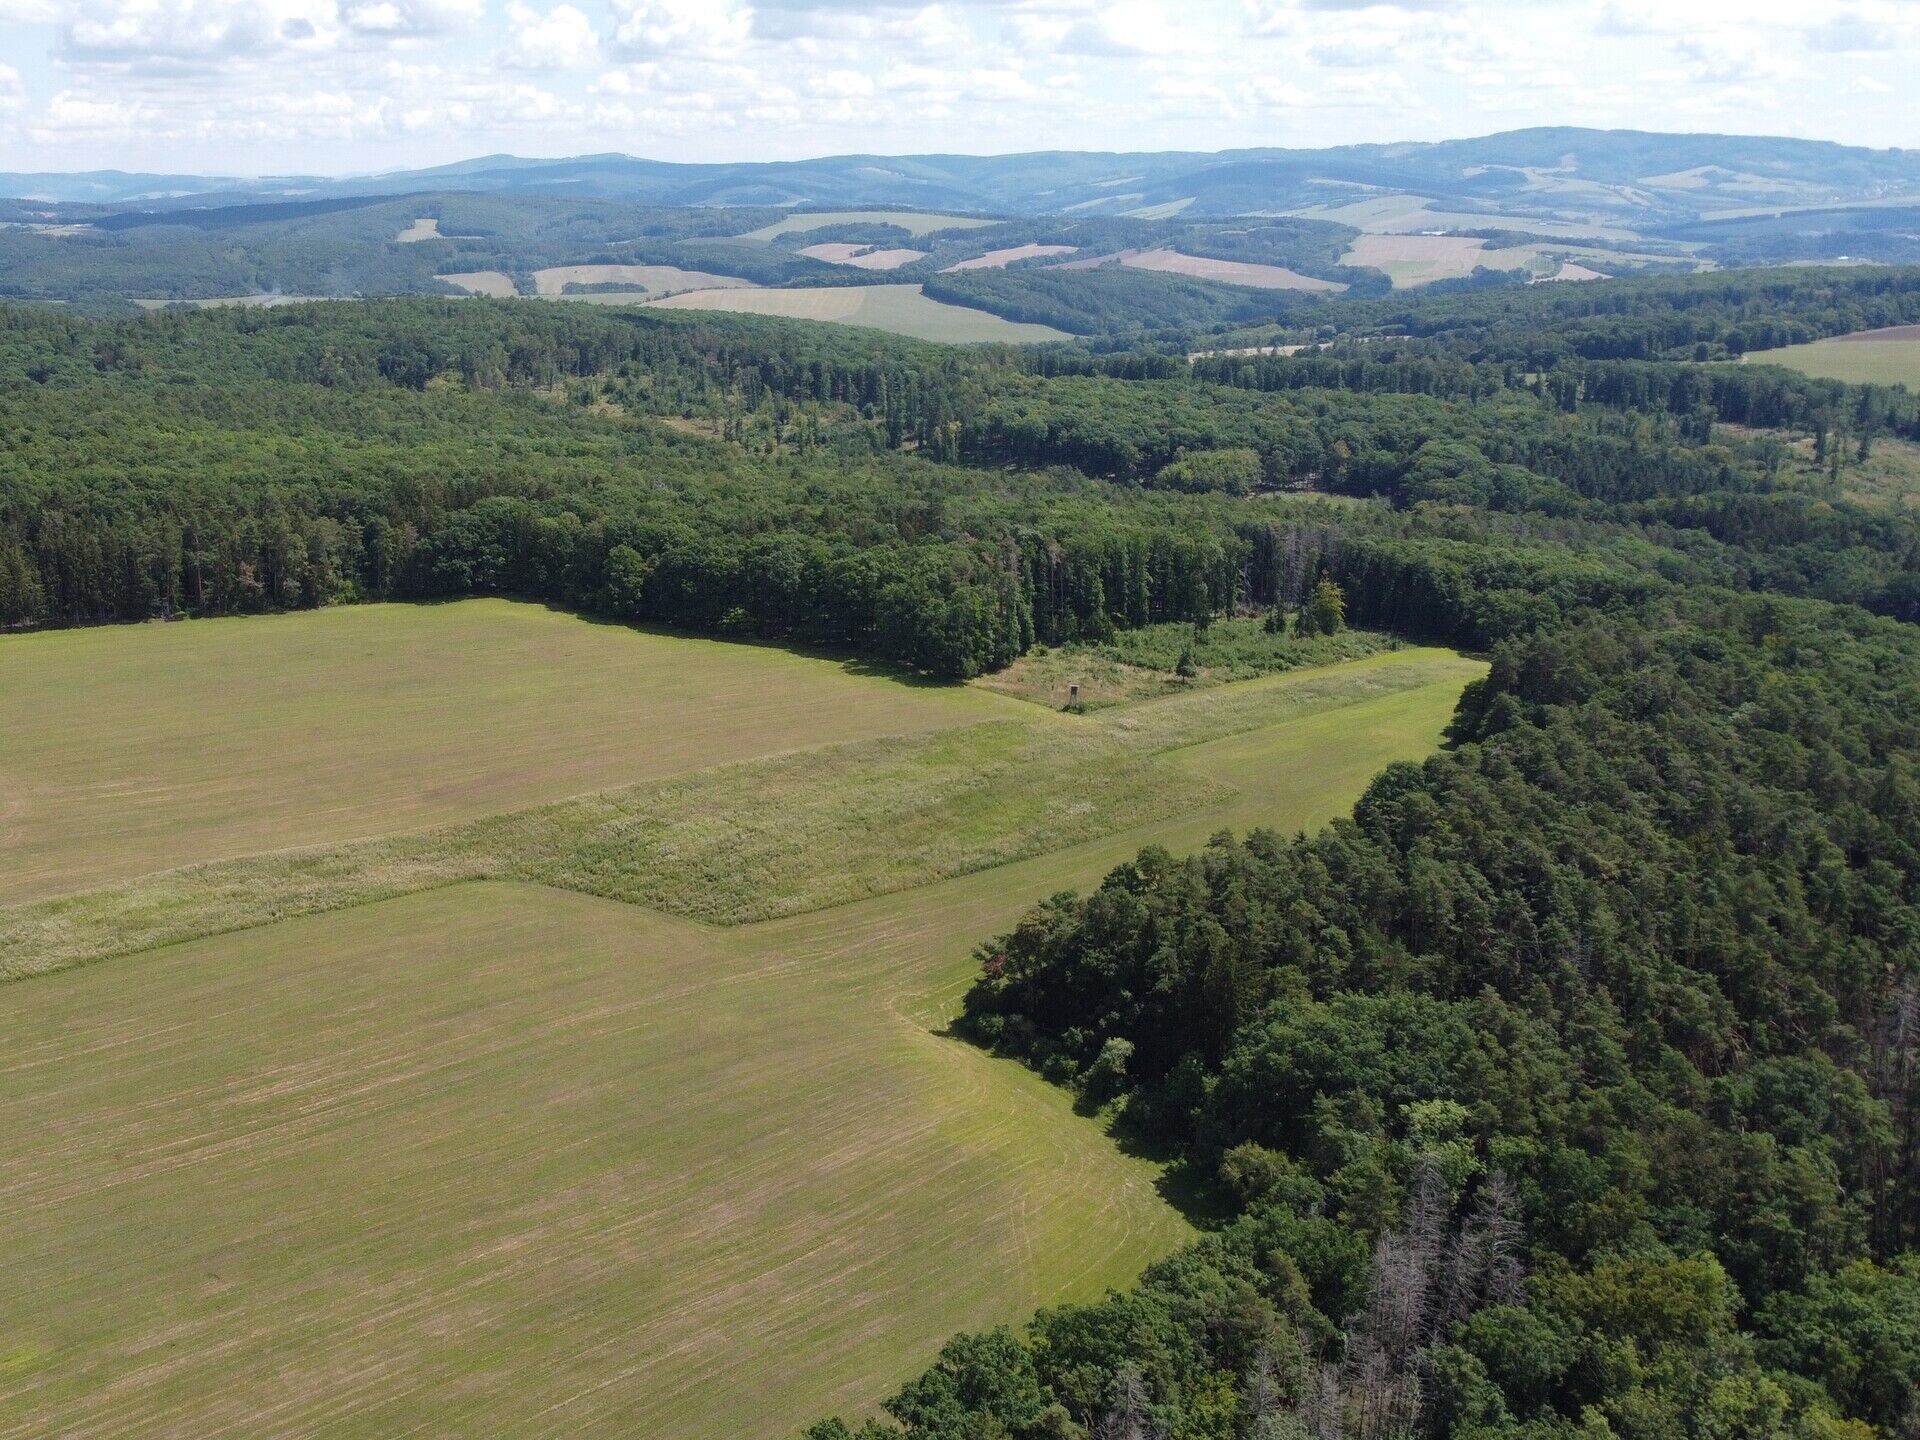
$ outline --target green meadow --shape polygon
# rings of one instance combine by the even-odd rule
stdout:
[[[1847,338],[1826,339],[1777,349],[1749,352],[1743,358],[1746,363],[1782,365],[1812,376],[1859,384],[1900,384],[1920,391],[1920,339],[1909,335],[1897,339]]]
[[[1221,826],[1315,827],[1343,812],[1382,765],[1431,751],[1477,663],[1414,648],[1073,715],[973,687],[910,684],[822,658],[598,625],[526,605],[476,602],[0,639],[0,664],[62,702],[5,715],[29,757],[0,773],[16,815],[41,815],[10,863],[35,867],[0,910],[0,974],[29,977],[0,987],[0,1251],[0,1435],[782,1435],[794,1415],[867,1410],[951,1334],[1125,1283],[1188,1233],[1146,1160],[1124,1154],[1058,1090],[941,1033],[975,965],[971,949],[1049,892],[1089,885],[1145,842],[1190,849]],[[79,846],[67,812],[144,774],[175,803]],[[150,719],[113,761],[84,758],[119,708]]]

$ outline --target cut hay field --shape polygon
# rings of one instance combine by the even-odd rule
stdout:
[[[1816,377],[1863,384],[1901,384],[1920,391],[1920,329],[1902,326],[1899,331],[1866,332],[1771,350],[1746,353],[1744,363],[1782,365]]]
[[[1078,247],[1070,245],[1029,243],[1023,245],[992,250],[945,267],[944,273],[981,269],[1005,268],[1018,261],[1074,253]]]
[[[0,973],[23,973],[47,936],[93,938],[64,971],[0,986],[0,1245],[10,1262],[0,1301],[0,1436],[657,1435],[770,1439],[827,1410],[865,1411],[948,1336],[1124,1282],[1187,1234],[1144,1162],[1123,1156],[1058,1090],[938,1033],[973,971],[972,947],[1049,892],[1088,884],[1149,840],[1187,850],[1220,826],[1314,827],[1344,810],[1383,764],[1431,750],[1476,663],[1417,648],[1074,717],[982,690],[864,677],[833,661],[601,626],[497,601],[98,632],[105,640],[155,643],[207,628],[203,658],[142,668],[135,652],[62,647],[32,657],[36,690],[101,688],[114,707],[142,688],[160,716],[206,715],[208,665],[218,658],[238,684],[252,767],[299,792],[292,816],[384,792],[404,825],[406,787],[377,746],[403,737],[402,712],[453,748],[466,726],[495,727],[486,769],[549,776],[555,763],[633,783],[572,800],[301,853],[275,853],[0,909]],[[220,742],[188,755],[164,725],[147,738],[179,801],[220,778]],[[323,702],[385,780],[302,766]],[[90,864],[116,874],[148,860],[145,837],[105,828]],[[18,720],[44,757],[83,706]],[[129,915],[179,939],[124,954]],[[522,729],[524,696],[545,682],[567,697]],[[0,637],[0,665],[20,656],[61,635]],[[443,868],[391,886],[397,854]],[[756,736],[707,734],[735,718],[759,722]],[[485,667],[488,632],[513,659]],[[697,709],[702,682],[734,698]],[[570,737],[581,704],[592,743]]]
[[[752,288],[755,283],[746,279],[663,265],[617,264],[593,264],[550,267],[533,272],[537,295],[548,298],[562,297],[568,284],[597,285],[622,285],[657,296],[693,290],[724,288]],[[577,295],[566,298],[593,299],[593,295]]]
[[[1263,289],[1280,289],[1319,292],[1339,292],[1347,287],[1342,283],[1310,277],[1281,266],[1195,257],[1164,247],[1148,250],[1128,252],[1118,257],[1121,263],[1129,267]]]
[[[1538,247],[1524,246],[1489,250],[1485,241],[1472,237],[1449,235],[1365,234],[1358,236],[1342,258],[1342,264],[1382,269],[1399,289],[1470,275],[1477,266],[1496,270],[1527,269],[1550,274],[1556,263],[1544,260]]]
[[[903,229],[916,238],[941,231],[984,227],[998,222],[987,218],[884,210],[850,210],[793,214],[771,224],[746,233],[739,238],[768,241],[785,234],[849,224],[888,225]]]
[[[452,285],[470,294],[498,298],[513,298],[517,293],[513,280],[503,272],[487,270],[438,274],[435,278]]]
[[[1034,343],[1072,339],[1068,334],[1045,325],[1009,321],[985,311],[932,300],[913,283],[690,292],[654,302],[659,308],[710,309],[825,321],[885,330],[922,339],[954,343]]]
[[[1595,219],[1562,220],[1496,213],[1476,213],[1433,209],[1430,198],[1402,193],[1384,193],[1336,206],[1314,206],[1285,213],[1349,225],[1368,233],[1398,234],[1441,229],[1508,229],[1555,237],[1633,242],[1643,238],[1634,230]]]
[[[767,646],[727,645],[600,624],[535,606],[481,599],[452,605],[347,607],[287,615],[0,636],[0,734],[0,903],[47,896],[185,864],[433,825],[797,748],[980,722],[1003,708],[990,697],[952,688],[907,686]]]
[[[822,243],[803,247],[798,254],[825,262],[872,270],[891,270],[924,258],[928,252],[906,248],[880,248],[862,244]]]

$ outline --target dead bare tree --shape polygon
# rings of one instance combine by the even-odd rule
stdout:
[[[1092,1440],[1162,1440],[1161,1433],[1152,1416],[1149,1393],[1140,1372],[1129,1364],[1116,1372],[1109,1386],[1107,1406],[1092,1429]]]

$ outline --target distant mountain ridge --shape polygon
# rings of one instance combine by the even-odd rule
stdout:
[[[680,164],[613,153],[546,159],[490,155],[441,166],[356,177],[251,177],[95,172],[0,173],[0,196],[52,204],[168,208],[427,192],[550,193],[672,206],[888,206],[998,214],[1087,214],[1208,217],[1307,209],[1336,210],[1383,195],[1409,195],[1466,215],[1649,228],[1711,218],[1920,199],[1920,150],[1878,150],[1787,138],[1556,128],[1519,130],[1470,139],[1298,149],[1265,148],[1204,152],[1040,152],[1005,155],[841,155],[794,161]]]

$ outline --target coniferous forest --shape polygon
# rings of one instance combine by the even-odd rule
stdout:
[[[1439,755],[1380,774],[1350,816],[1316,835],[1224,834],[1190,857],[1147,849],[1087,895],[1059,895],[981,946],[959,1029],[1111,1115],[1125,1141],[1161,1158],[1204,1236],[1103,1301],[1043,1310],[1024,1326],[956,1337],[869,1422],[793,1417],[815,1439],[1438,1437],[1863,1440],[1920,1436],[1920,509],[1920,399],[1738,362],[1749,350],[1920,319],[1920,272],[1854,266],[1324,301],[1298,353],[1185,358],[1194,336],[1135,346],[948,349],[833,327],[509,301],[409,299],[102,319],[0,308],[0,624],[24,629],[475,594],[530,596],[602,615],[860,654],[945,678],[994,671],[1031,649],[1164,623],[1296,611],[1486,655]]]

